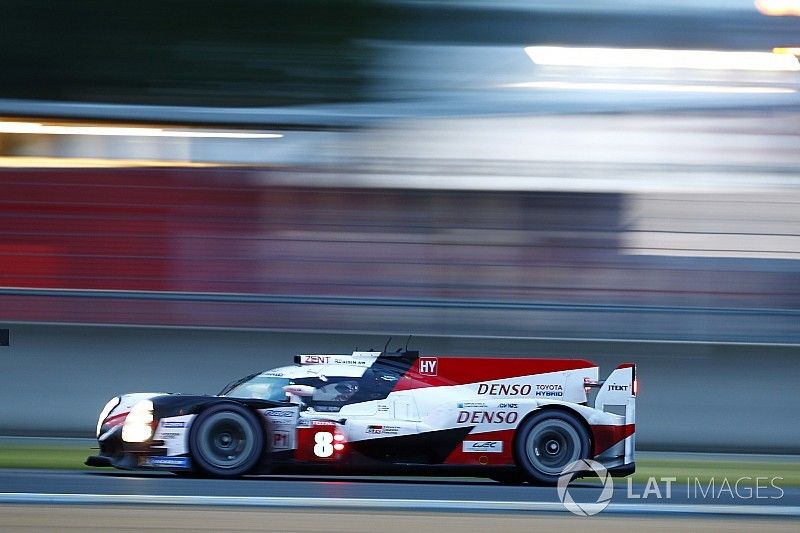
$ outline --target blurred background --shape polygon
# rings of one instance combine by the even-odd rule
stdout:
[[[294,353],[329,353],[381,347],[390,335],[429,354],[585,357],[602,363],[601,375],[627,359],[640,363],[639,446],[654,450],[800,452],[797,382],[800,364],[800,0],[500,0],[150,1],[128,6],[91,0],[64,3],[2,0],[0,11],[0,321],[10,332],[9,346],[0,348],[0,435],[91,436],[100,406],[111,395],[140,389],[214,393],[235,376],[287,363]]]

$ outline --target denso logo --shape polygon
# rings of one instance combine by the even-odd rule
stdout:
[[[477,394],[481,395],[500,396],[522,396],[530,394],[532,387],[528,384],[490,384],[482,383],[479,384]]]
[[[424,375],[433,376],[437,376],[438,368],[438,359],[435,357],[421,357],[419,360],[419,374]]]
[[[497,411],[493,412],[489,411],[459,411],[457,419],[457,423],[488,424],[515,423],[518,419],[518,413],[513,411]]]

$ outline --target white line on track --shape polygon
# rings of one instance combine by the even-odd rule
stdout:
[[[227,496],[157,495],[66,494],[48,493],[0,493],[0,504],[144,504],[167,505],[313,508],[360,509],[385,509],[461,511],[532,512],[567,512],[562,504],[554,502],[490,501],[396,499],[342,498]],[[648,504],[612,504],[603,513],[696,515],[781,516],[800,516],[800,506],[758,505]]]

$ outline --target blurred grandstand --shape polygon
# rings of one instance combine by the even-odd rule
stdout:
[[[5,1],[0,22],[0,265],[0,320],[6,323],[129,325],[318,332],[603,341],[797,346],[800,342],[800,64],[797,59],[800,19],[768,3],[747,0],[577,1],[330,1],[140,2],[131,7],[87,0],[69,3]]]

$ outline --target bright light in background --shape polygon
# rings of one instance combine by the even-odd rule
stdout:
[[[800,0],[755,0],[755,6],[761,14],[772,16],[800,16]]]
[[[198,138],[245,139],[262,139],[283,138],[282,134],[266,133],[234,132],[191,130],[173,130],[160,128],[142,127],[123,127],[58,125],[50,125],[34,122],[22,122],[0,121],[0,133],[23,134],[76,135],[111,136],[157,137]]]
[[[520,88],[566,90],[628,91],[645,92],[694,93],[741,94],[781,94],[796,93],[795,89],[785,88],[746,86],[698,85],[682,84],[621,83],[605,82],[568,82],[546,81],[514,83],[502,86],[506,88]]]
[[[800,71],[800,63],[793,55],[764,52],[711,51],[691,50],[643,49],[554,47],[546,46],[531,46],[525,48],[526,55],[537,65],[613,68],[699,69],[704,70],[787,71]]]

